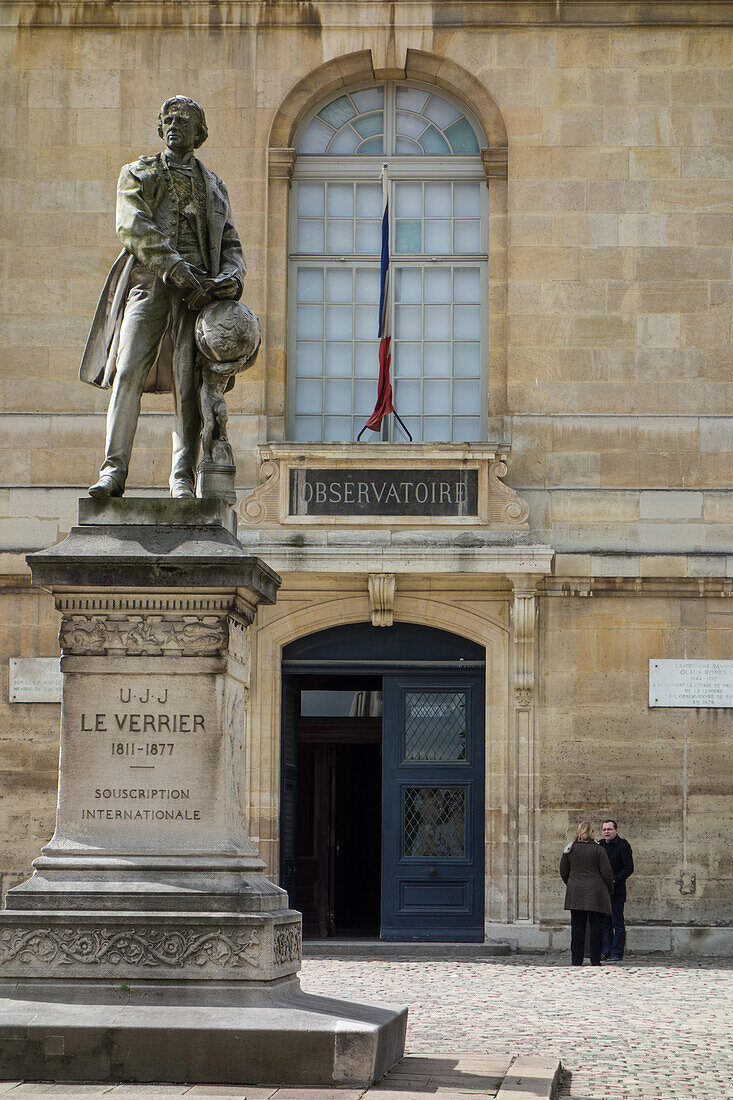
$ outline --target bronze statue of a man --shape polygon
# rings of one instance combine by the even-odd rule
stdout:
[[[83,358],[79,377],[92,384],[113,389],[107,413],[106,453],[98,481],[88,489],[91,496],[100,499],[123,495],[143,391],[173,392],[175,418],[170,492],[172,497],[193,497],[201,427],[194,332],[197,309],[215,299],[240,299],[246,270],[241,244],[235,229],[228,194],[223,181],[192,154],[208,138],[204,111],[194,100],[176,95],[162,105],[157,129],[167,148],[153,157],[144,156],[122,168],[117,189],[116,229],[124,249],[111,269],[96,311]]]

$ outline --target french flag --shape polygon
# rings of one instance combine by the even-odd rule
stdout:
[[[379,431],[384,417],[390,413],[395,413],[390,375],[391,361],[391,343],[389,293],[389,205],[386,175],[386,164],[382,174],[384,201],[381,235],[380,320],[379,331],[379,372],[376,405],[362,432],[367,428],[373,431]]]

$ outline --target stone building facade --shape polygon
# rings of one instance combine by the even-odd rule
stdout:
[[[3,4],[3,231],[0,454],[0,874],[4,891],[22,878],[55,825],[59,704],[11,699],[10,661],[57,657],[58,616],[47,593],[32,588],[24,554],[57,542],[75,521],[77,499],[95,478],[103,446],[106,395],[76,381],[93,307],[115,253],[114,186],[120,165],[157,148],[155,117],[163,98],[181,91],[205,105],[210,137],[200,157],[226,180],[249,266],[244,298],[263,320],[263,351],[229,399],[230,435],[237,457],[239,537],[284,578],[276,606],[260,609],[250,637],[254,662],[247,717],[250,830],[272,874],[296,888],[316,933],[347,931],[357,909],[375,936],[390,911],[393,938],[484,938],[535,948],[563,945],[566,931],[557,866],[566,837],[580,819],[613,817],[634,846],[636,865],[627,903],[631,948],[716,953],[732,949],[731,707],[649,706],[650,661],[733,660],[733,390],[731,338],[733,220],[733,3],[525,2],[198,2]],[[368,383],[376,386],[376,299],[349,298],[349,336],[309,331],[307,308],[329,310],[328,296],[299,298],[299,272],[376,272],[379,249],[335,242],[362,213],[367,239],[381,213],[375,198],[382,158],[390,165],[395,239],[396,399],[418,442],[354,443]],[[373,872],[350,883],[352,903],[334,895],[338,835],[304,858],[302,831],[339,828],[356,854],[366,811],[356,798],[361,768],[384,815],[372,823]],[[476,486],[439,509],[350,509],[343,485],[386,473],[396,482]],[[170,464],[169,404],[146,397],[127,492],[164,492]],[[481,703],[465,721],[463,749],[424,747],[425,719],[446,716],[467,684]],[[353,793],[352,818],[307,811],[309,793],[342,783]],[[429,272],[474,274],[479,296],[430,297]],[[417,390],[410,390],[408,302],[423,308]],[[409,775],[397,750],[413,713],[418,745]],[[341,478],[330,507],[310,507],[316,479]],[[317,390],[298,356],[308,342],[323,351]],[[454,326],[432,343],[427,310],[437,301]],[[454,359],[438,386],[430,372],[428,346]],[[317,194],[343,198],[346,184],[356,208],[318,207]],[[400,145],[400,110],[424,145]],[[347,342],[355,366],[329,376],[329,347],[342,365]],[[356,743],[377,745],[370,764],[341,750]],[[407,296],[408,269],[423,280],[420,300]],[[312,242],[333,214],[333,245]],[[356,141],[382,133],[384,144],[357,152]],[[372,316],[375,329],[359,344],[358,324]],[[477,372],[467,367],[474,322]],[[455,769],[474,762],[470,789]],[[374,372],[357,367],[374,344]],[[416,839],[433,813],[432,841]],[[437,415],[451,392],[451,424]],[[347,129],[339,155],[325,145]],[[399,207],[427,187],[420,207]],[[349,375],[347,406],[335,383]],[[453,186],[453,209],[438,207]],[[450,244],[435,242],[450,222]]]

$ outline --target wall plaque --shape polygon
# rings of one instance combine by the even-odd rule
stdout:
[[[733,660],[666,660],[649,659],[649,707],[698,707],[719,708],[733,707]]]
[[[478,516],[478,472],[476,468],[443,468],[405,469],[360,467],[343,469],[310,467],[290,470],[290,515],[329,516],[382,516],[455,517]]]
[[[62,675],[58,656],[43,658],[9,658],[9,703],[61,703],[62,695]]]

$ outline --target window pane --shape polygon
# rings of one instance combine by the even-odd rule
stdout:
[[[350,254],[353,250],[353,221],[349,220],[341,220],[329,219],[327,222],[327,252],[330,254]]]
[[[452,692],[443,691],[439,692],[405,692],[404,745],[404,760],[433,762],[442,761],[466,761],[467,724],[466,720],[467,704],[466,691]]]
[[[350,378],[352,373],[352,343],[338,342],[327,342],[325,349],[325,373],[327,377],[345,377]]]
[[[322,386],[320,381],[298,381],[296,384],[296,407],[300,413],[321,413],[321,392]]]
[[[300,442],[316,442],[321,440],[321,420],[320,416],[306,416],[296,415],[295,420],[295,441]]]
[[[325,412],[335,414],[351,413],[351,381],[337,380],[330,381],[325,388]]]
[[[323,183],[318,183],[307,182],[298,184],[298,213],[300,216],[323,217],[324,213],[324,187]]]
[[[407,342],[399,341],[394,344],[395,354],[395,369],[394,374],[395,378],[420,377],[420,344],[416,342]]]
[[[383,141],[382,136],[368,138],[358,146],[356,151],[358,155],[381,155],[383,150]]]
[[[480,220],[456,220],[454,224],[454,232],[455,252],[464,254],[480,252],[481,245],[480,228]]]
[[[370,380],[356,382],[354,388],[354,411],[357,416],[367,418],[370,416],[376,402],[377,392],[376,383]]]
[[[296,376],[321,377],[323,368],[323,351],[321,343],[299,341],[296,346]]]
[[[344,95],[334,100],[319,111],[318,115],[336,129],[337,129],[356,114],[356,112],[347,95]]]
[[[480,271],[478,267],[472,268],[454,268],[454,301],[458,302],[475,303],[480,303]]]
[[[327,212],[329,217],[353,217],[353,188],[351,183],[329,183],[327,186]]]
[[[402,305],[396,307],[395,335],[399,339],[420,339],[422,334],[421,331],[421,317],[422,311],[420,306],[412,306]]]
[[[480,217],[480,184],[476,182],[455,182],[454,187],[454,216],[459,217]]]
[[[355,316],[354,323],[354,334],[356,338],[368,339],[378,335],[379,322],[378,309],[372,305],[367,306],[356,306],[354,312]]]
[[[408,416],[404,416],[400,413],[401,418],[404,422],[405,426],[412,436],[412,442],[420,442],[422,439],[422,428],[421,421],[418,417]],[[408,438],[399,423],[395,421],[394,430],[394,437],[396,441],[402,441],[407,442]]]
[[[374,217],[381,218],[382,212],[382,202],[381,189],[378,184],[362,183],[356,184],[356,214],[360,217]]]
[[[422,271],[418,268],[400,267],[395,269],[395,302],[410,302],[419,303],[422,299]]]
[[[479,342],[465,343],[454,343],[453,354],[453,371],[456,376],[471,377],[480,377],[480,346]]]
[[[451,151],[449,144],[437,128],[431,125],[427,129],[420,139],[420,144],[427,155],[440,155],[449,154]]]
[[[298,268],[297,273],[297,300],[300,302],[323,302],[323,271],[319,268]]]
[[[397,87],[396,94],[397,106],[418,113],[422,112],[428,97],[428,93],[420,89],[400,86]]]
[[[380,86],[351,93],[351,98],[359,112],[364,112],[382,107],[384,97],[383,88]]]
[[[450,417],[427,416],[423,418],[423,440],[427,442],[448,442],[451,438],[451,434]]]
[[[462,116],[455,106],[433,93],[423,113],[434,122],[442,129]]]
[[[299,338],[306,339],[321,339],[323,334],[323,311],[321,306],[308,306],[304,305],[297,308],[296,321],[296,331]]]
[[[383,120],[382,111],[367,114],[355,120],[352,124],[353,127],[362,138],[370,137],[382,133],[383,129]]]
[[[453,411],[457,414],[475,414],[479,408],[479,385],[478,380],[459,380],[453,382]]]
[[[420,217],[422,212],[422,186],[418,183],[397,183],[395,187],[395,213],[397,217]]]
[[[395,229],[395,250],[399,253],[419,253],[421,250],[421,222],[418,220],[403,220],[397,219]]]
[[[451,273],[449,269],[440,267],[431,267],[425,271],[425,301],[447,303],[451,302]]]
[[[464,860],[467,852],[467,792],[465,787],[405,787],[402,796],[402,857],[426,860]]]
[[[398,137],[396,141],[396,153],[400,155],[421,155],[423,152],[422,146],[412,139],[404,137]]]
[[[425,215],[429,217],[435,217],[450,218],[452,213],[451,183],[425,183]]]
[[[426,377],[434,377],[449,378],[451,373],[451,344],[446,342],[438,343],[425,343],[423,351],[424,373]]]
[[[325,416],[324,440],[328,442],[349,442],[352,438],[352,424],[351,417],[345,417]]]
[[[450,254],[452,250],[451,243],[451,223],[447,220],[425,221],[425,253]]]
[[[454,331],[467,340],[479,340],[481,335],[480,330],[480,306],[476,305],[456,305],[454,308]]]
[[[331,155],[349,155],[355,152],[360,142],[359,137],[349,124],[337,134],[329,145],[328,152]]]
[[[450,305],[425,305],[424,337],[429,340],[449,340],[451,335],[450,326]]]
[[[460,155],[466,155],[477,154],[479,151],[478,142],[471,126],[465,118],[462,118],[457,121],[445,129],[445,133],[450,143],[455,154]]]
[[[408,136],[414,138],[418,138],[426,128],[426,119],[417,115],[398,111],[396,115],[396,130],[398,134]]]
[[[311,154],[323,154],[325,151],[329,142],[333,136],[334,130],[323,122],[318,118],[314,118],[307,128],[299,143],[299,152],[306,155]]]
[[[322,253],[324,248],[324,224],[322,220],[308,219],[299,218],[298,223],[298,252]]]
[[[350,340],[352,336],[353,316],[351,306],[333,305],[326,305],[326,337],[330,340]]]
[[[419,416],[421,411],[420,406],[420,383],[416,381],[405,381],[399,380],[395,386],[395,403],[398,411],[403,418],[409,415],[414,415]]]
[[[480,425],[480,421],[478,417],[453,417],[453,440],[456,442],[478,442],[481,438]]]
[[[356,302],[368,302],[379,303],[380,272],[377,268],[358,268],[356,271]]]
[[[369,343],[359,343],[355,345],[355,375],[361,377],[373,378],[375,387],[378,374],[378,343],[374,341]]]
[[[339,267],[327,269],[326,274],[326,300],[329,302],[351,302],[352,298],[352,287],[351,270]]]
[[[380,220],[357,220],[356,225],[356,253],[363,254],[378,255],[381,251],[381,225]]]
[[[436,381],[432,380],[425,383],[423,397],[423,411],[427,414],[449,414],[451,407],[450,402],[451,398],[449,381]]]

